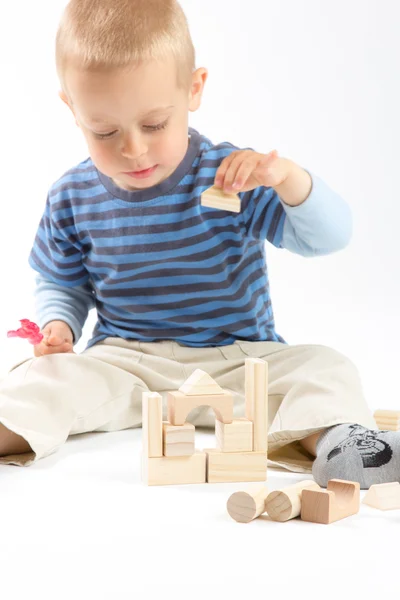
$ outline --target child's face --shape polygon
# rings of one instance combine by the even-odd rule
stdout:
[[[69,68],[66,77],[69,98],[61,91],[60,96],[70,107],[75,116],[76,123],[82,130],[87,142],[91,158],[99,171],[112,178],[119,187],[129,190],[140,190],[156,185],[173,173],[184,157],[188,146],[188,111],[194,111],[200,106],[201,96],[208,72],[202,68],[193,73],[191,90],[187,91],[178,88],[176,80],[176,67],[172,59],[163,63],[155,62],[140,65],[131,69],[95,72]],[[137,173],[149,169],[147,173]]]

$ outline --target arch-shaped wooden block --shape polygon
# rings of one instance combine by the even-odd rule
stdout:
[[[202,406],[210,406],[214,411],[218,420],[224,423],[232,423],[233,419],[233,398],[231,393],[225,391],[221,394],[213,395],[204,395],[192,396],[186,395],[179,391],[173,391],[168,393],[167,399],[168,421],[174,425],[183,425],[187,419],[188,414],[195,408]]]
[[[357,482],[353,482],[345,480],[333,479],[328,482],[327,489],[318,491],[307,489],[302,490],[301,517],[302,520],[318,523],[329,524],[333,522],[358,513],[360,505],[360,484]]]

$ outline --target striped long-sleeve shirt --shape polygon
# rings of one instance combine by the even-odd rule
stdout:
[[[343,248],[350,240],[352,221],[348,205],[320,179],[311,173],[313,184],[309,197],[300,206],[290,207],[281,200],[273,188],[260,187],[241,194],[241,212],[235,213],[201,206],[200,195],[213,184],[217,169],[224,158],[238,148],[226,142],[217,145],[191,128],[189,144],[184,160],[167,179],[152,187],[142,190],[128,191],[117,186],[112,179],[100,172],[89,158],[68,171],[51,186],[29,259],[30,265],[38,272],[36,298],[40,327],[53,320],[62,320],[69,324],[77,342],[90,309],[96,307],[98,319],[88,347],[109,336],[143,341],[174,340],[183,345],[192,346],[226,345],[238,340],[258,340],[285,341],[276,331],[270,296],[265,250],[266,239],[275,246],[306,256],[327,254]]]

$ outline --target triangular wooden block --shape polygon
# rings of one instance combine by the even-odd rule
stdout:
[[[224,390],[215,382],[209,374],[197,368],[178,390],[186,395],[209,395],[224,394]]]
[[[234,212],[240,212],[241,204],[240,197],[236,194],[229,193],[225,193],[222,189],[212,186],[203,192],[201,196],[201,205],[204,206]]]
[[[363,503],[375,508],[382,510],[387,510],[400,509],[400,482],[391,482],[389,483],[372,485],[369,489],[363,500]]]

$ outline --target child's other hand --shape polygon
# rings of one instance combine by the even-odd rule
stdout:
[[[282,183],[287,178],[290,173],[292,164],[290,160],[279,157],[275,149],[267,154],[261,154],[251,150],[240,150],[233,152],[222,161],[217,171],[215,179],[215,185],[224,191],[230,193],[246,192],[254,189],[259,186],[274,187]]]
[[[35,357],[38,357],[56,353],[73,353],[73,335],[69,326],[64,321],[52,321],[45,326],[41,332],[44,336],[42,341],[38,345],[34,346],[34,353]]]

